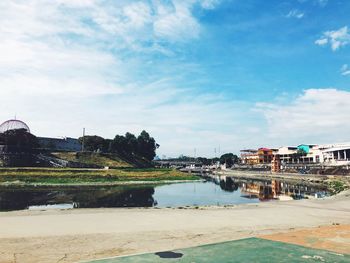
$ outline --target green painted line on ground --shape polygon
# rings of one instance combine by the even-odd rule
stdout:
[[[93,261],[95,263],[126,263],[131,262],[135,263],[142,262],[150,262],[154,263],[163,262],[182,262],[186,263],[213,262],[227,263],[230,262],[260,262],[264,263],[277,262],[307,262],[334,262],[341,263],[350,262],[350,255],[345,255],[323,250],[314,249],[292,244],[256,238],[248,238],[239,240],[200,246],[196,247],[176,250],[172,251],[177,255],[182,254],[182,258],[162,258],[154,253],[142,254],[138,255],[112,258]]]

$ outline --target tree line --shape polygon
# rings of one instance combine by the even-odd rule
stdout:
[[[111,153],[116,153],[121,156],[127,157],[131,157],[135,156],[142,157],[149,161],[153,160],[156,155],[156,149],[159,148],[159,144],[157,144],[154,138],[149,135],[144,129],[137,138],[134,134],[128,132],[124,135],[117,135],[112,139],[106,139],[97,135],[80,137],[79,141],[84,144],[84,150],[89,151]]]
[[[218,157],[213,158],[197,157],[197,158],[185,156],[182,155],[178,157],[179,160],[184,161],[197,161],[203,164],[204,165],[210,165],[220,162],[220,164],[222,164],[226,163],[227,168],[228,167],[232,167],[235,163],[239,163],[239,157],[236,155],[232,153],[226,153]]]

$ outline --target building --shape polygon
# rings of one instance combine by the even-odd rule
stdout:
[[[274,149],[264,148],[260,148],[256,150],[255,149],[251,149],[241,150],[241,159],[243,164],[253,165],[260,164],[271,164],[273,157],[274,152],[277,151]]]
[[[275,154],[274,156],[273,154],[273,158],[271,164],[271,172],[276,173],[280,172],[281,170],[281,163],[279,155]]]
[[[317,152],[318,154],[317,146],[315,145],[303,144],[300,145],[296,147],[292,146],[287,146],[279,148],[275,153],[275,154],[279,156],[281,163],[281,164],[285,164],[306,163],[313,163],[317,161],[316,154]]]
[[[328,165],[349,165],[350,163],[350,143],[338,143],[334,144],[322,145],[317,146],[319,162]]]
[[[77,139],[67,137],[59,138],[37,137],[40,148],[48,150],[59,151],[81,151],[82,147],[80,141]]]
[[[67,137],[57,138],[40,137],[36,137],[39,145],[39,149],[42,149],[56,151],[81,151],[81,142],[77,139]],[[30,134],[30,130],[28,125],[24,122],[20,120],[15,119],[11,119],[4,122],[0,125],[0,134],[7,133],[5,132],[16,130],[22,130]],[[7,148],[10,146],[0,145],[0,150]]]
[[[35,161],[35,157],[36,137],[30,133],[29,127],[23,122],[19,120],[14,119],[3,122],[0,126],[0,166],[28,166],[32,165]]]
[[[253,149],[245,149],[240,151],[241,153],[241,160],[243,164],[252,165],[258,164],[259,162],[259,160],[258,151]]]
[[[281,165],[286,164],[310,164],[333,165],[350,165],[350,143],[341,143],[339,144],[316,145],[314,144],[302,144],[296,147],[280,147],[276,153],[279,157],[281,161]]]

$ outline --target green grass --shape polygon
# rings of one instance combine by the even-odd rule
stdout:
[[[331,181],[329,182],[328,183],[328,187],[329,191],[333,194],[337,194],[349,188],[345,182],[341,181]]]
[[[163,169],[149,168],[143,169],[131,168],[111,169],[107,170],[99,169],[62,168],[0,168],[0,183],[11,183],[40,184],[60,184],[109,183],[133,181],[165,181],[188,180],[195,180],[199,177],[180,172],[180,171],[169,169]]]

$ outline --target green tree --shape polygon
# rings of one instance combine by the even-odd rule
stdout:
[[[137,154],[138,146],[138,141],[135,135],[131,133],[127,132],[125,135],[125,148],[126,146],[125,152],[131,155],[136,154]]]
[[[137,153],[141,156],[145,158],[150,161],[153,160],[156,155],[156,150],[159,146],[159,144],[157,144],[154,138],[149,135],[145,130],[143,130],[137,139]]]
[[[80,137],[79,140],[82,143],[84,141],[84,149],[87,151],[106,151],[106,142],[104,138],[99,136],[94,135],[92,136],[84,136],[84,140],[83,141],[83,137]]]
[[[124,155],[127,148],[126,144],[126,140],[124,136],[118,135],[117,134],[111,143],[111,151],[114,152],[118,153],[122,155]]]
[[[227,168],[228,167],[232,167],[233,164],[238,162],[238,156],[232,153],[227,153],[223,154],[220,158],[220,163],[222,164],[226,163]]]

